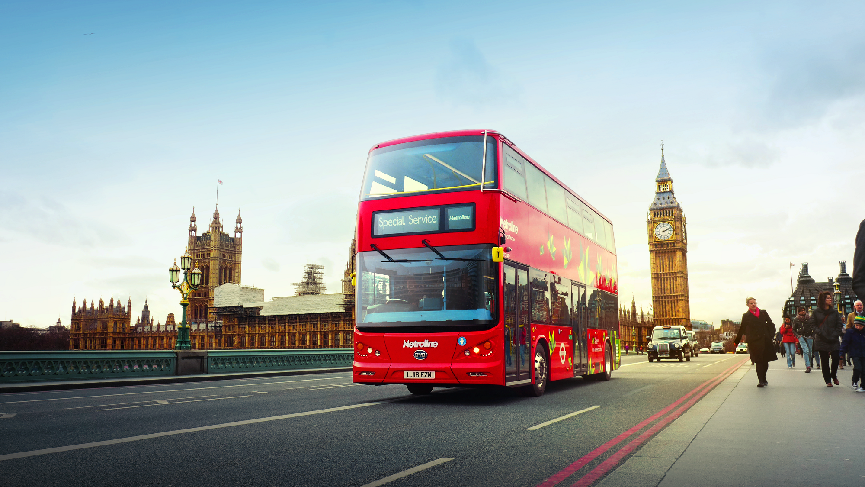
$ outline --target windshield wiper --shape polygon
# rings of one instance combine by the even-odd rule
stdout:
[[[434,248],[426,238],[422,240],[423,245],[433,251],[438,257],[436,260],[457,261],[471,261],[484,262],[486,259],[462,258],[452,258],[446,257],[442,254],[435,248]]]
[[[391,257],[383,251],[376,246],[375,244],[371,244],[371,248],[381,254],[387,261],[392,263],[411,262],[423,262],[426,260],[416,260],[400,259],[396,260]]]

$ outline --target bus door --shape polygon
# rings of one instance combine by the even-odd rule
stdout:
[[[503,268],[504,280],[503,284],[504,300],[505,358],[505,385],[514,385],[531,382],[531,361],[528,360],[530,343],[528,271],[523,268],[518,268],[505,264]]]
[[[572,296],[572,314],[571,314],[574,344],[573,342],[574,358],[574,375],[576,376],[588,373],[587,328],[586,289],[585,285],[576,282],[572,282],[571,294]]]

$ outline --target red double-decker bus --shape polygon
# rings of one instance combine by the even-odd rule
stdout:
[[[356,294],[353,382],[368,384],[406,384],[412,394],[427,394],[436,386],[500,385],[520,388],[530,395],[541,396],[549,381],[579,376],[607,380],[619,364],[618,339],[617,269],[612,223],[498,132],[487,130],[463,130],[410,137],[377,144],[370,150],[359,203],[357,229]]]

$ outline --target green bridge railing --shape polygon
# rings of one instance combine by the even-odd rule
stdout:
[[[86,380],[144,377],[161,377],[179,375],[229,373],[350,367],[352,363],[353,349],[267,350],[250,349],[245,350],[189,351],[106,351],[0,352],[0,384],[41,381]]]

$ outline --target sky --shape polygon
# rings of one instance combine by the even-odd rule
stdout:
[[[79,1],[3,1],[0,9],[0,318],[35,327],[69,323],[73,300],[132,300],[134,317],[140,316],[145,298],[156,321],[181,313],[180,294],[169,286],[168,269],[184,251],[193,206],[201,234],[217,205],[227,231],[239,212],[243,220],[242,284],[265,289],[265,299],[293,294],[305,263],[324,264],[327,292],[340,292],[368,149],[380,142],[417,134],[466,128],[498,130],[613,221],[618,257],[620,303],[650,310],[651,293],[646,219],[659,167],[661,140],[676,196],[687,218],[691,318],[714,322],[740,318],[749,295],[776,320],[802,262],[818,282],[839,273],[839,260],[852,264],[854,238],[865,204],[865,2],[516,2],[396,1],[361,2]]]

